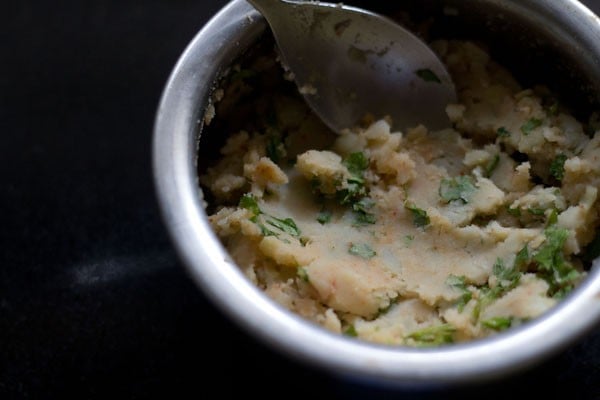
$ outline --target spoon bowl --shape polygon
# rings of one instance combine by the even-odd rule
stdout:
[[[248,0],[265,17],[275,37],[282,62],[291,74],[304,98],[315,112],[333,131],[338,132],[356,125],[363,117],[370,115],[376,118],[390,117],[394,129],[403,129],[424,123],[431,129],[441,129],[451,125],[444,111],[447,104],[456,101],[455,89],[449,74],[441,61],[422,39],[386,17],[358,8],[331,3],[275,0]]]

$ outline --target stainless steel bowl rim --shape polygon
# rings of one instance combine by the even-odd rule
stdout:
[[[259,36],[266,26],[261,16],[245,0],[233,0],[209,21],[191,42],[177,63],[165,87],[157,112],[153,141],[153,169],[158,200],[167,229],[185,266],[202,291],[233,320],[265,343],[299,360],[341,376],[389,385],[428,384],[446,384],[479,381],[517,371],[545,359],[571,344],[598,324],[600,320],[600,268],[595,263],[586,282],[549,312],[532,322],[493,337],[467,343],[427,349],[417,349],[373,344],[329,332],[289,312],[269,299],[245,277],[232,261],[211,228],[204,210],[202,195],[198,182],[196,164],[198,133],[201,128],[204,109],[216,80],[226,66]],[[600,44],[600,22],[594,14],[578,2],[570,0],[543,1],[543,6],[554,12],[557,23],[579,23],[571,28],[585,36],[592,35]]]

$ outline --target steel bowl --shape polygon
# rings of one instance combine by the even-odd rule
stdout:
[[[595,260],[586,281],[553,309],[533,321],[489,338],[437,348],[419,349],[378,345],[333,334],[284,309],[269,299],[245,277],[233,263],[209,224],[203,205],[203,195],[198,182],[197,163],[203,128],[203,116],[219,77],[243,52],[257,42],[267,29],[264,19],[244,0],[233,0],[212,18],[193,39],[175,66],[162,95],[155,122],[153,150],[153,164],[156,189],[166,227],[184,264],[199,287],[222,311],[249,333],[275,349],[307,364],[341,376],[386,385],[440,385],[476,382],[508,375],[532,366],[573,344],[600,323],[600,268]],[[434,34],[444,37],[476,38],[488,43],[495,58],[510,68],[522,82],[549,82],[575,109],[584,113],[600,104],[600,19],[576,0],[450,0],[446,1],[408,0],[403,2],[368,2],[369,9],[385,13],[392,4],[419,18],[432,17]],[[351,4],[366,7],[366,2],[356,1]]]

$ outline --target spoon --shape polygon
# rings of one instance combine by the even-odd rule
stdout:
[[[442,62],[425,42],[412,33],[386,17],[359,8],[329,3],[280,0],[248,0],[266,19],[274,35],[283,64],[291,72],[300,91],[313,111],[334,131],[338,133],[354,126],[367,114],[379,118],[391,116],[393,128],[402,130],[422,123],[430,129],[440,129],[451,126],[444,110],[447,104],[456,101],[454,85]]]

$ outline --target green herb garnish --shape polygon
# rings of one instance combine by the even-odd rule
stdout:
[[[347,169],[351,176],[346,181],[346,186],[342,189],[338,190],[336,194],[338,202],[343,205],[352,204],[365,195],[367,191],[364,185],[364,180],[363,175],[365,170],[368,168],[369,162],[365,155],[361,152],[351,153],[347,158],[345,158],[342,163]]]
[[[482,309],[511,290],[516,287],[522,275],[520,271],[516,268],[516,264],[511,268],[506,267],[504,261],[498,257],[493,267],[493,275],[497,278],[498,282],[494,287],[484,286],[480,288],[481,295],[473,310],[473,318],[478,319]]]
[[[507,206],[507,212],[511,215],[515,217],[521,217],[521,212],[520,208],[512,208],[509,206]]]
[[[499,163],[500,159],[500,155],[496,154],[492,160],[485,166],[484,173],[484,177],[488,178],[492,175],[494,171],[497,167]]]
[[[547,223],[547,227],[556,224],[558,221],[558,211],[555,209],[553,209],[548,217]]]
[[[535,129],[541,126],[543,122],[541,119],[534,118],[530,118],[526,123],[521,126],[521,131],[524,135],[528,135]]]
[[[545,229],[546,240],[534,255],[531,260],[538,264],[538,276],[547,281],[550,287],[549,293],[556,297],[562,297],[572,290],[574,286],[574,281],[580,277],[580,273],[576,270],[572,264],[565,260],[563,252],[563,248],[569,234],[567,229],[561,228],[553,225]]]
[[[508,137],[512,134],[504,127],[499,127],[496,132],[498,137]]]
[[[291,236],[298,237],[301,233],[294,221],[290,218],[280,219],[272,216],[266,220],[266,223],[275,227],[282,231],[291,235]]]
[[[545,210],[541,208],[531,207],[530,207],[526,210],[531,214],[536,216],[540,216],[545,214]]]
[[[493,273],[498,279],[498,285],[503,289],[498,291],[497,295],[501,295],[517,286],[521,276],[521,272],[514,268],[510,268],[506,267],[504,261],[498,257],[493,267]]]
[[[262,214],[267,217],[265,223],[282,231],[296,237],[299,237],[301,232],[295,223],[291,218],[280,219],[263,213],[259,207],[256,198],[251,194],[244,194],[240,199],[239,206],[252,212],[253,216],[249,219],[253,222],[257,223],[261,230],[262,236],[278,236],[278,234],[263,224],[258,222],[258,216]]]
[[[542,246],[538,250],[533,258],[540,266],[543,269],[548,270],[552,270],[560,259],[562,259],[562,249],[568,237],[568,232],[566,229],[553,227],[549,227],[544,232],[546,240]]]
[[[441,325],[428,327],[414,332],[407,336],[408,339],[412,339],[418,343],[422,345],[437,345],[453,343],[454,341],[454,333],[456,330],[452,325],[448,324],[443,324]]]
[[[262,213],[258,205],[256,198],[251,194],[244,194],[241,198],[240,197],[239,206],[252,212],[254,217]]]
[[[356,153],[351,153],[348,157],[343,160],[343,163],[349,171],[351,175],[362,178],[363,172],[368,168],[369,162],[364,153],[360,152],[354,152]]]
[[[472,292],[468,288],[465,276],[449,275],[445,283],[461,291],[462,295],[457,303],[459,313],[462,312],[465,306],[472,298]]]
[[[564,170],[564,165],[566,161],[568,158],[565,154],[558,154],[551,163],[550,168],[550,173],[553,177],[559,181],[560,181],[564,178],[565,168]]]
[[[305,282],[309,282],[309,276],[305,268],[303,267],[301,267],[297,269],[297,274],[300,279]]]
[[[343,334],[350,337],[358,337],[358,334],[354,326],[355,325],[350,325],[344,330]]]
[[[353,210],[357,212],[367,213],[375,204],[374,200],[368,197],[364,197],[352,205]]]
[[[346,187],[344,189],[338,190],[336,194],[338,202],[342,205],[346,205],[351,204],[366,194],[366,190],[364,186],[364,179],[350,178],[347,181]]]
[[[412,212],[413,220],[413,224],[418,227],[424,227],[430,224],[430,219],[425,210],[419,208],[411,202],[405,202],[405,208]]]
[[[358,212],[356,213],[355,214],[355,218],[353,224],[353,226],[362,226],[376,223],[376,219],[375,215],[371,213],[366,213]]]
[[[278,237],[279,235],[265,226],[264,224],[260,223],[258,225],[261,230],[261,234],[266,237],[269,236],[273,236]]]
[[[354,225],[359,226],[370,224],[374,224],[376,221],[376,216],[368,211],[375,205],[375,201],[369,197],[365,197],[352,204],[352,208],[355,214],[355,218]]]
[[[525,245],[517,254],[515,258],[513,269],[522,271],[525,270],[530,261],[530,257],[529,250],[527,245]]]
[[[323,225],[331,221],[332,216],[332,212],[328,210],[321,210],[318,215],[317,217],[317,221],[321,224]]]
[[[495,317],[482,321],[481,324],[486,327],[494,330],[499,331],[507,329],[511,327],[513,319],[510,317]]]
[[[415,74],[422,79],[427,82],[429,82],[442,83],[442,82],[438,76],[430,69],[420,69],[415,71]]]
[[[439,194],[442,199],[448,203],[454,201],[459,200],[464,203],[468,203],[474,193],[477,189],[473,183],[471,178],[467,176],[461,176],[454,178],[446,178],[442,179],[439,189]]]
[[[361,257],[365,259],[370,259],[374,257],[377,253],[367,244],[363,243],[359,243],[357,244],[351,244],[348,251],[351,254]]]

